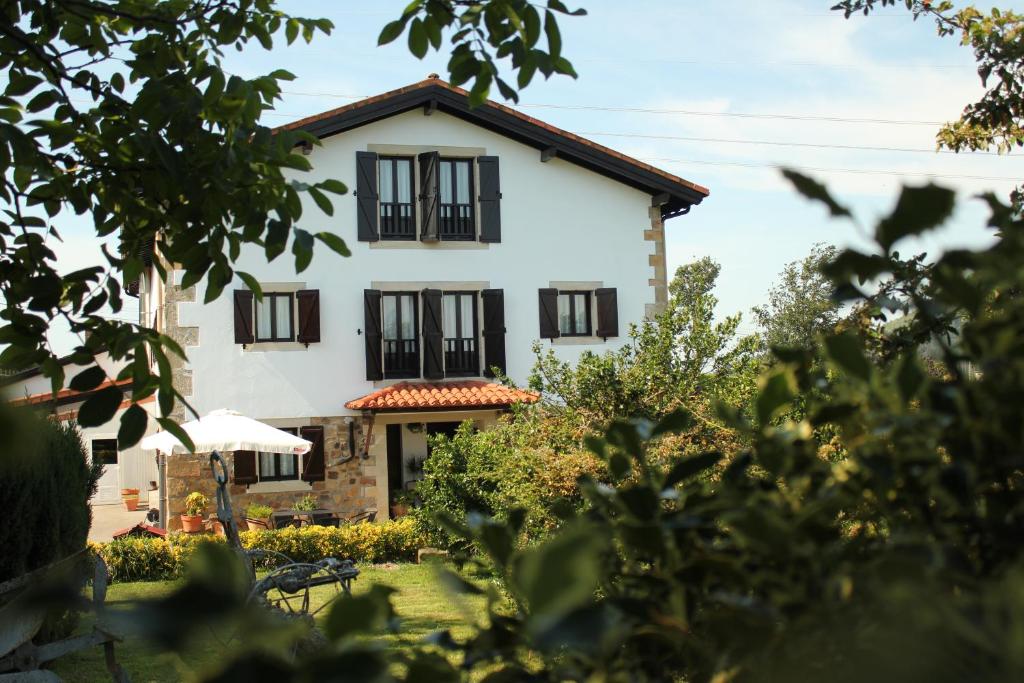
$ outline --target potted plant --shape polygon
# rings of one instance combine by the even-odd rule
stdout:
[[[317,497],[312,494],[307,494],[296,501],[293,506],[293,510],[301,512],[310,512],[319,509],[320,505]]]
[[[269,524],[268,520],[273,511],[270,506],[256,503],[248,505],[245,511],[245,519],[246,525],[249,530],[269,529]]]
[[[405,490],[396,491],[393,495],[390,509],[392,518],[398,518],[406,515],[410,506],[414,503],[415,498],[413,490]]]
[[[181,515],[182,530],[189,533],[200,532],[203,528],[203,519],[202,515],[208,503],[207,497],[198,491],[194,491],[187,496],[185,500],[185,507],[184,511]]]
[[[121,493],[122,501],[126,509],[130,511],[134,511],[138,508],[139,489],[135,488],[122,488]]]

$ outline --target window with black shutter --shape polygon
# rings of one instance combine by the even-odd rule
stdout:
[[[357,151],[356,156],[357,171],[356,176],[357,222],[357,237],[359,241],[375,241],[379,240],[378,185],[377,153]]]
[[[482,333],[484,346],[484,377],[495,377],[494,369],[504,375],[507,371],[506,364],[504,306],[503,290],[497,289],[486,289],[481,292],[483,315]]]
[[[427,152],[418,155],[420,191],[420,240],[425,241],[437,241],[439,237],[439,154],[435,152]]]
[[[382,293],[381,305],[382,311],[383,370],[385,378],[409,378],[418,377],[420,373],[420,365],[418,331],[417,293],[413,292]]]
[[[442,291],[434,289],[425,289],[421,294],[421,298],[423,314],[422,333],[423,347],[423,378],[428,379],[442,379],[445,375],[444,350],[444,334],[442,324]]]
[[[293,341],[295,337],[293,326],[294,318],[294,294],[290,292],[264,292],[260,301],[256,302],[255,329],[255,342],[276,342]]]
[[[293,453],[266,452],[260,451],[257,455],[259,481],[278,481],[297,480],[299,476],[297,455]],[[293,428],[277,428],[293,435],[297,435],[297,430]]]
[[[256,461],[256,453],[252,451],[239,450],[233,452],[233,481],[235,484],[244,485],[256,483],[258,479]]]
[[[379,176],[379,185],[380,239],[385,240],[414,240],[416,235],[415,216],[413,198],[413,160],[409,157],[380,157],[378,162]]]
[[[307,344],[320,342],[320,319],[319,290],[299,290],[296,294],[296,306],[298,310],[298,329],[296,337],[298,342]]]
[[[592,328],[591,321],[591,291],[559,291],[557,304],[558,324],[559,335],[563,337],[590,336]]]
[[[381,292],[377,290],[364,290],[364,327],[363,331],[365,350],[366,379],[371,381],[383,379],[382,325],[381,320]]]
[[[235,344],[250,344],[254,342],[253,321],[253,309],[254,293],[249,290],[235,290],[233,298],[233,315]]]
[[[600,288],[594,291],[596,301],[597,321],[596,336],[606,338],[619,337],[617,299],[617,290],[613,288]]]
[[[501,196],[499,178],[499,159],[495,156],[482,156],[477,158],[477,165],[480,188],[479,193],[479,204],[480,242],[495,243],[501,242],[501,227],[500,204]]]
[[[303,426],[299,430],[299,436],[312,444],[310,451],[303,455],[301,479],[308,482],[324,481],[326,472],[324,430],[323,426]]]
[[[475,292],[444,292],[442,304],[442,328],[444,336],[444,373],[446,377],[463,376],[477,376],[479,372],[479,352],[477,340],[477,312]]]
[[[456,159],[440,158],[439,163],[439,174],[440,240],[472,241],[476,238],[475,220],[473,200],[473,161],[469,159]]]
[[[539,336],[542,338],[553,339],[559,337],[558,310],[558,290],[553,288],[543,288],[538,291],[539,297]]]

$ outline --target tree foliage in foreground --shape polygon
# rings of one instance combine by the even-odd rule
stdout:
[[[146,430],[147,413],[136,403],[157,394],[162,426],[190,443],[169,416],[180,396],[173,387],[168,353],[185,357],[177,342],[149,326],[126,323],[107,317],[123,309],[123,284],[139,279],[146,251],[155,248],[161,277],[167,279],[164,264],[175,263],[183,270],[182,288],[205,282],[206,302],[212,301],[237,278],[260,295],[257,279],[234,268],[244,246],[258,247],[270,261],[289,252],[298,273],[309,266],[316,240],[343,256],[350,254],[342,238],[325,228],[323,216],[302,217],[315,205],[317,214],[333,215],[331,196],[348,191],[340,181],[329,179],[310,184],[299,179],[311,164],[295,145],[319,143],[312,135],[265,127],[259,120],[281,97],[281,83],[294,77],[284,69],[247,79],[224,69],[226,53],[311,40],[333,28],[329,20],[289,16],[272,0],[13,0],[0,7],[0,65],[7,77],[0,99],[0,352],[0,368],[13,371],[39,365],[55,391],[65,388],[64,368],[46,341],[53,326],[64,325],[81,339],[70,360],[89,367],[69,382],[74,390],[93,390],[109,378],[92,361],[101,350],[129,365],[116,379],[132,379],[129,397],[110,386],[85,402],[78,417],[83,427],[107,423],[125,398],[133,401],[121,421],[120,446],[133,445]],[[408,25],[410,51],[422,57],[428,44],[440,50],[443,32],[451,35],[451,78],[458,84],[473,79],[472,102],[482,103],[495,81],[506,98],[514,95],[510,86],[498,78],[498,60],[508,56],[521,87],[536,73],[575,75],[562,53],[556,15],[573,14],[558,0],[548,0],[545,8],[517,0],[489,0],[471,4],[417,0],[381,36],[382,43],[394,38]],[[52,247],[72,215],[85,216],[99,242],[114,237],[121,248],[104,249],[103,262],[72,272],[61,272]]]

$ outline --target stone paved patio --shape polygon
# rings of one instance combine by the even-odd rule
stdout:
[[[114,531],[135,525],[145,520],[147,510],[127,511],[122,504],[111,504],[107,505],[92,505],[92,524],[87,538],[91,541],[110,541]]]

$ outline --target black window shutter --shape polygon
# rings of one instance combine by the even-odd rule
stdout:
[[[501,374],[506,374],[505,332],[503,289],[486,289],[481,292],[483,307],[484,368],[484,377],[495,377],[492,368],[497,368]]]
[[[383,380],[382,324],[381,317],[381,292],[377,290],[364,290],[364,327],[366,374],[366,380]]]
[[[597,307],[597,323],[596,336],[606,338],[619,336],[618,326],[617,293],[616,288],[600,288],[595,290],[595,295]]]
[[[420,174],[421,192],[420,196],[421,240],[426,241],[435,241],[439,239],[439,152],[427,152],[418,155]]]
[[[558,314],[558,290],[553,288],[543,288],[539,290],[539,311],[540,337],[552,339],[559,337]]]
[[[482,156],[477,158],[480,191],[479,196],[480,242],[496,243],[501,242],[500,201],[501,197],[499,178],[499,159],[495,156]]]
[[[233,452],[234,480],[234,484],[252,484],[257,482],[256,455],[254,451],[248,451],[241,450]]]
[[[377,163],[378,157],[377,153],[357,151],[356,155],[357,175],[356,189],[357,205],[357,240],[362,241],[375,241],[379,240],[378,176]]]
[[[253,325],[253,319],[254,313],[253,309],[254,293],[249,290],[234,290],[233,306],[234,310],[234,335],[236,344],[250,344],[254,342]]]
[[[298,313],[298,328],[297,341],[306,344],[320,342],[320,319],[319,290],[299,290],[296,294]]]
[[[302,472],[301,477],[303,481],[323,481],[325,477],[324,426],[306,426],[299,429],[299,436],[312,443],[312,449],[302,456]]]
[[[443,332],[442,325],[442,291],[433,289],[425,289],[422,293],[423,323],[423,343],[424,355],[423,376],[427,379],[442,379],[444,375]]]

